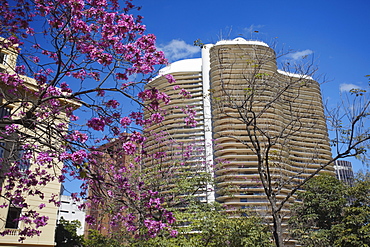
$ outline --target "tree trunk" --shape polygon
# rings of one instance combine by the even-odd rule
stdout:
[[[273,219],[273,233],[274,241],[276,245],[276,247],[282,247],[284,246],[283,239],[282,220],[282,218],[280,212],[276,212],[274,209],[272,213]]]

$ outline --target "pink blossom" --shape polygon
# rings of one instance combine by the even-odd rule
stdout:
[[[99,131],[103,131],[105,126],[105,121],[99,118],[93,118],[89,120],[88,121],[87,126],[94,129],[95,130]]]
[[[69,86],[66,82],[62,82],[60,86],[61,87],[61,91],[63,92],[70,93],[73,91],[69,88]]]
[[[164,120],[164,116],[163,116],[159,113],[155,113],[151,115],[150,120],[152,123],[160,123]]]
[[[121,104],[117,101],[115,100],[109,100],[109,101],[104,104],[108,107],[111,107],[115,109],[116,108]]]
[[[94,224],[96,221],[96,220],[93,216],[89,215],[86,215],[85,219],[86,223],[90,224]]]
[[[191,96],[190,92],[184,89],[181,89],[180,93],[179,94],[184,96],[186,98],[191,98]]]
[[[127,80],[128,78],[126,74],[122,73],[116,73],[116,78],[120,80]]]
[[[137,143],[141,143],[145,140],[144,136],[140,133],[136,131],[134,131],[130,136],[130,140],[133,142]]]
[[[120,124],[124,127],[125,127],[129,126],[132,122],[132,120],[128,117],[124,117],[120,120]]]
[[[10,135],[14,133],[15,133],[18,128],[18,125],[14,124],[9,125],[5,126],[5,131],[6,129],[5,133],[6,135]]]
[[[77,151],[73,153],[72,152],[71,158],[74,163],[79,164],[83,163],[86,158],[87,158],[87,154],[85,150],[81,150]]]
[[[165,77],[168,81],[170,83],[175,83],[176,81],[174,77],[170,74],[166,74],[168,75],[165,75]]]
[[[33,222],[36,226],[36,228],[40,228],[39,227],[47,225],[47,220],[48,222],[49,217],[45,216],[41,216],[37,217],[34,221],[33,219]]]
[[[98,96],[103,97],[104,97],[105,93],[105,91],[103,90],[98,90]]]
[[[75,130],[74,129],[73,133],[70,134],[66,136],[69,139],[73,141],[77,141],[83,143],[84,143],[88,140],[88,136],[86,134],[79,132],[81,131]]]
[[[23,159],[36,159],[36,165],[25,174],[20,174],[18,167],[10,167],[0,194],[7,200],[13,199],[22,206],[22,228],[19,233],[21,237],[39,235],[41,227],[46,225],[48,219],[37,212],[45,207],[45,202],[31,209],[24,196],[35,196],[58,205],[58,195],[53,195],[46,199],[40,188],[48,185],[51,181],[63,181],[67,174],[75,178],[79,178],[78,164],[86,163],[88,169],[100,163],[98,159],[102,154],[97,151],[83,149],[88,138],[87,132],[93,134],[93,130],[104,131],[106,124],[117,136],[113,136],[111,131],[98,133],[94,141],[104,143],[114,137],[120,138],[123,142],[122,147],[126,154],[135,154],[145,138],[137,131],[128,136],[119,135],[121,127],[128,127],[132,122],[141,126],[148,124],[161,122],[163,118],[160,106],[169,102],[171,97],[157,89],[141,90],[138,83],[146,83],[152,72],[160,65],[167,63],[163,53],[156,50],[154,34],[144,34],[146,28],[141,22],[142,17],[129,13],[134,7],[130,0],[126,2],[122,12],[117,0],[64,0],[58,1],[36,0],[30,5],[22,1],[16,1],[9,6],[6,1],[0,5],[3,14],[2,31],[9,42],[1,42],[1,48],[19,52],[19,58],[36,63],[40,69],[33,71],[33,67],[17,66],[16,73],[33,77],[37,81],[32,90],[18,74],[0,73],[0,80],[10,89],[1,97],[18,100],[23,94],[27,96],[24,102],[20,102],[19,114],[16,120],[31,132],[35,131],[18,119],[29,117],[25,109],[32,109],[32,117],[41,133],[29,133],[32,138],[41,137],[34,143],[53,143],[52,147],[29,145]],[[97,181],[106,187],[109,195],[90,199],[104,208],[112,197],[125,195],[140,208],[144,206],[151,207],[153,211],[145,215],[145,224],[149,232],[148,236],[155,236],[160,229],[169,229],[168,224],[173,221],[172,216],[164,210],[156,192],[146,192],[144,183],[137,181],[131,182],[130,172],[137,164],[131,164],[124,168],[121,163],[98,167],[102,170],[91,176],[81,177],[85,182],[82,186],[81,196],[87,196],[87,189]],[[121,118],[122,109],[118,101],[122,95],[131,98],[138,98],[154,110],[153,114],[144,120],[143,112],[131,112],[128,117]],[[100,115],[96,117],[88,116],[86,126],[90,128],[85,132],[81,130],[68,130],[68,121],[63,122],[64,114],[73,121],[78,119],[75,112],[77,105],[74,101],[81,103],[80,109],[86,113],[93,112]],[[112,225],[121,222],[137,234],[144,232],[139,226],[144,224],[144,219],[139,219],[134,216],[128,218],[123,212],[126,208],[119,204],[119,210],[115,213]],[[7,125],[3,133],[15,136],[23,141],[22,133],[17,133],[18,125]],[[61,175],[48,172],[55,168],[53,160],[65,163]],[[155,221],[152,214],[163,214],[163,221]],[[95,92],[102,98],[107,91],[112,100],[94,97]],[[29,50],[22,47],[23,40],[32,45]],[[109,171],[112,175],[109,187],[105,177]],[[46,39],[38,44],[34,33]],[[44,21],[45,25],[33,25],[33,20]],[[87,222],[97,223],[91,216],[87,216]],[[169,83],[174,83],[174,77],[166,76]],[[128,82],[128,78],[139,78],[138,81]],[[64,82],[68,76],[73,76],[67,81],[71,86]],[[50,132],[45,130],[55,123]],[[141,157],[135,157],[135,161],[139,162]],[[55,37],[62,37],[63,41],[59,40]],[[78,152],[73,149],[80,146]],[[28,51],[34,52],[28,56]]]
[[[72,76],[75,78],[83,80],[86,78],[87,74],[87,72],[83,69],[80,70],[80,71],[72,73]]]
[[[51,157],[50,157],[49,153],[45,152],[40,152],[37,157],[36,159],[37,163],[42,165],[47,163],[51,162],[53,158]]]
[[[122,148],[123,148],[126,154],[130,155],[135,153],[137,147],[136,146],[136,145],[131,142],[126,142],[122,144]]]
[[[64,152],[60,154],[59,159],[62,161],[66,160],[70,158],[70,154],[66,152]]]
[[[177,237],[178,233],[178,231],[174,230],[170,230],[170,233],[171,237]]]

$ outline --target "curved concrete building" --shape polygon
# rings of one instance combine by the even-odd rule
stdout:
[[[216,200],[229,206],[230,209],[243,208],[253,208],[262,214],[269,206],[261,181],[259,173],[271,177],[272,188],[278,200],[284,198],[292,186],[306,177],[331,159],[331,155],[319,84],[309,76],[284,72],[277,69],[275,52],[267,44],[257,41],[248,41],[241,38],[232,40],[219,42],[213,45],[205,45],[202,49],[202,58],[183,60],[172,64],[161,71],[160,76],[149,83],[148,87],[154,87],[168,94],[171,98],[171,103],[162,106],[166,110],[165,119],[160,126],[153,126],[150,130],[153,135],[164,131],[171,134],[171,140],[183,143],[190,143],[196,140],[198,145],[203,148],[205,152],[197,152],[192,162],[202,161],[215,179],[215,185],[208,188],[215,193],[204,199]],[[181,108],[191,104],[196,112],[196,119],[199,123],[193,128],[185,125]],[[165,73],[175,76],[177,85],[191,92],[192,98],[183,98],[164,77]],[[150,136],[147,144],[149,153],[168,150],[170,145],[160,144]],[[170,150],[178,153],[177,158],[181,161],[181,150]],[[174,159],[162,160],[170,166]],[[323,171],[333,173],[333,168],[329,167]]]
[[[212,114],[212,130],[215,141],[214,159],[217,165],[215,171],[216,179],[216,200],[234,208],[254,208],[260,212],[268,209],[269,202],[267,201],[258,170],[265,176],[271,176],[271,189],[275,192],[277,200],[282,199],[289,193],[292,186],[313,172],[331,159],[331,154],[324,114],[319,84],[309,76],[283,72],[277,70],[275,52],[264,43],[244,40],[240,38],[232,41],[225,41],[217,43],[210,50],[210,79]]]
[[[171,193],[171,183],[176,179],[182,179],[177,173],[190,172],[196,176],[203,176],[210,173],[207,165],[213,161],[207,161],[205,129],[203,87],[201,68],[202,68],[202,59],[198,59],[191,59],[175,62],[160,71],[160,75],[151,82],[148,88],[154,88],[166,94],[171,98],[171,103],[166,105],[162,101],[161,108],[165,117],[163,122],[146,129],[147,137],[145,150],[149,155],[145,162],[147,167],[151,167],[155,169],[154,174],[158,175],[158,168],[167,175],[157,179],[167,179],[170,181],[163,181],[166,185],[159,185],[162,189],[162,193]],[[197,194],[202,201],[210,201],[214,200],[214,189],[209,184],[200,186],[194,191],[190,191],[187,193]],[[163,75],[170,74],[176,78],[176,82],[170,84]],[[151,112],[145,112],[145,117],[149,118]],[[207,156],[212,159],[211,154]],[[183,179],[187,179],[186,174]]]

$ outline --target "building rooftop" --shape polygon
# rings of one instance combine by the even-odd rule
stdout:
[[[288,72],[280,70],[277,70],[278,73],[292,77],[299,78],[308,79],[312,80],[314,79],[310,76],[301,74]]]
[[[249,40],[245,40],[244,38],[238,37],[232,40],[223,40],[219,41],[215,44],[216,46],[219,45],[241,44],[254,45],[258,45],[262,46],[269,47],[267,44],[261,41]]]
[[[194,59],[186,59],[174,62],[164,68],[159,71],[159,76],[165,75],[168,74],[175,72],[184,72],[199,71],[200,73],[202,66],[202,59],[200,58],[196,58]]]

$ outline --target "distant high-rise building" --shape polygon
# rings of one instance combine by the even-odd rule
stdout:
[[[112,140],[96,149],[100,152],[97,153],[95,158],[96,162],[90,164],[90,173],[98,179],[93,180],[89,185],[88,195],[89,199],[87,201],[86,214],[94,218],[94,224],[86,222],[84,228],[84,234],[87,239],[91,230],[95,230],[106,236],[115,232],[119,232],[121,228],[125,228],[124,223],[118,222],[113,220],[115,218],[116,214],[110,212],[118,212],[122,210],[122,204],[116,202],[116,198],[108,196],[112,186],[116,181],[114,178],[116,173],[123,172],[119,170],[125,167],[129,167],[133,157],[132,155],[127,155],[122,148],[122,144],[124,140],[123,135],[120,139]],[[123,201],[127,199],[123,192],[121,200]],[[130,134],[125,134],[126,138],[129,139]],[[114,221],[116,224],[111,224]]]
[[[58,222],[62,219],[70,221],[77,220],[81,223],[81,227],[77,229],[77,234],[80,235],[84,235],[85,220],[85,216],[86,214],[84,210],[79,208],[83,203],[83,201],[78,201],[73,198],[73,197],[65,195],[61,195],[60,198],[60,205],[58,209]]]
[[[339,180],[349,185],[350,186],[352,186],[354,181],[354,174],[352,168],[352,163],[348,161],[340,160],[336,160],[334,164],[335,173],[338,180]]]
[[[262,214],[269,206],[259,175],[259,169],[268,169],[269,173],[261,170],[260,173],[271,177],[271,189],[280,191],[277,200],[281,200],[289,193],[292,186],[311,174],[331,159],[331,153],[324,114],[319,84],[307,75],[284,72],[277,69],[275,52],[267,44],[257,41],[248,41],[242,38],[233,39],[202,46],[202,57],[197,59],[188,59],[175,62],[160,71],[160,75],[148,84],[147,88],[154,88],[169,95],[171,99],[171,103],[160,105],[165,111],[165,118],[162,124],[150,127],[145,151],[154,156],[159,153],[168,153],[157,159],[149,158],[145,165],[150,166],[159,162],[163,166],[170,166],[179,161],[190,167],[196,165],[195,171],[203,169],[215,176],[215,184],[207,185],[202,198],[207,201],[215,200],[232,208],[254,208]],[[192,158],[182,157],[189,146],[194,147]],[[188,109],[193,110],[193,117],[197,124],[189,124]],[[169,73],[177,80],[170,84],[165,77]],[[333,174],[332,165],[322,170]],[[259,162],[263,162],[269,166],[258,166]]]

